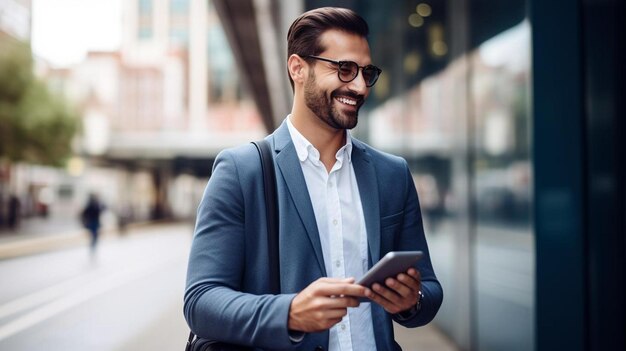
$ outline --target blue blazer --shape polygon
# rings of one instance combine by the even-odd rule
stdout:
[[[201,337],[248,345],[267,350],[319,350],[328,348],[328,331],[307,334],[302,342],[294,343],[289,338],[287,324],[290,303],[296,294],[318,278],[327,276],[314,212],[299,161],[286,124],[284,122],[274,133],[267,137],[274,150],[280,220],[279,229],[279,250],[281,295],[269,294],[269,271],[265,206],[260,159],[255,146],[250,144],[222,151],[216,158],[211,176],[199,207],[194,237],[190,253],[184,302],[184,315],[192,331]],[[380,152],[353,138],[352,160],[362,202],[368,241],[370,267],[389,251],[422,250],[427,255],[416,264],[421,274],[423,298],[421,311],[406,320],[390,314],[374,302],[371,307],[377,350],[400,350],[393,336],[392,319],[407,327],[415,327],[427,324],[433,319],[441,304],[443,296],[442,289],[434,274],[423,229],[419,203],[412,177],[405,159]]]

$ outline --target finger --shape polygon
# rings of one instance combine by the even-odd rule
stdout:
[[[410,268],[407,272],[408,275],[417,281],[418,284],[421,288],[421,274],[418,270],[414,268]]]
[[[384,308],[388,313],[395,314],[407,309],[412,305],[398,295],[385,288],[379,285],[378,288],[382,288],[381,293],[373,292],[373,295],[370,299],[378,304]],[[384,293],[383,290],[386,290],[389,294]]]
[[[329,308],[341,308],[354,307],[358,307],[360,303],[359,302],[357,298],[349,296],[343,296],[341,297],[336,297],[332,298],[327,302],[326,306]]]
[[[325,311],[324,313],[325,319],[339,319],[341,320],[346,314],[347,316],[347,309],[345,308],[336,308],[334,309],[330,309]]]
[[[316,291],[318,295],[323,296],[344,296],[363,297],[365,293],[365,287],[356,284],[350,283],[332,283],[328,284],[323,284],[318,286]]]
[[[392,303],[381,295],[370,289],[367,289],[366,296],[368,298],[372,301],[378,304],[388,311],[392,311],[395,307]]]
[[[387,286],[387,288],[393,291],[398,295],[405,298],[417,293],[417,290],[413,291],[412,287],[405,284],[398,280],[390,278],[389,278],[384,282]]]
[[[320,282],[332,284],[350,284],[352,283],[356,280],[352,277],[348,278],[337,278],[325,277],[321,277],[323,278],[319,278],[316,282]]]
[[[419,280],[420,280],[421,276],[420,272],[417,269],[413,268],[409,268],[411,269],[407,270],[407,274],[408,274],[413,277]]]
[[[328,298],[321,303],[320,307],[325,309],[340,308],[352,308],[357,307],[361,304],[358,298],[350,296],[336,296]]]
[[[417,293],[417,291],[419,291],[421,285],[419,281],[413,277],[409,275],[405,274],[399,274],[397,277],[397,281],[398,281],[408,287],[413,293]]]
[[[373,291],[394,305],[399,303],[401,296],[399,295],[395,292],[387,288],[380,284],[377,283],[372,286]]]

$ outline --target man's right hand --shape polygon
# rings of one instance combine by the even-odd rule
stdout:
[[[308,286],[293,298],[290,308],[288,326],[290,330],[306,332],[318,332],[330,329],[334,325],[340,322],[347,313],[347,307],[357,307],[359,304],[358,297],[364,297],[367,288],[354,283],[354,278],[341,279],[333,278],[320,278]]]

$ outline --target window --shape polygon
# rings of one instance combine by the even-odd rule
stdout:
[[[139,0],[139,14],[142,15],[151,15],[153,10],[153,5],[152,0]]]
[[[189,0],[171,0],[170,3],[170,12],[173,14],[186,14],[189,10]]]

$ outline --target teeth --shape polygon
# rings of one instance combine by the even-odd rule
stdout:
[[[356,105],[356,101],[354,100],[349,99],[341,97],[339,98],[337,98],[337,100],[345,104],[351,105],[354,106]]]

